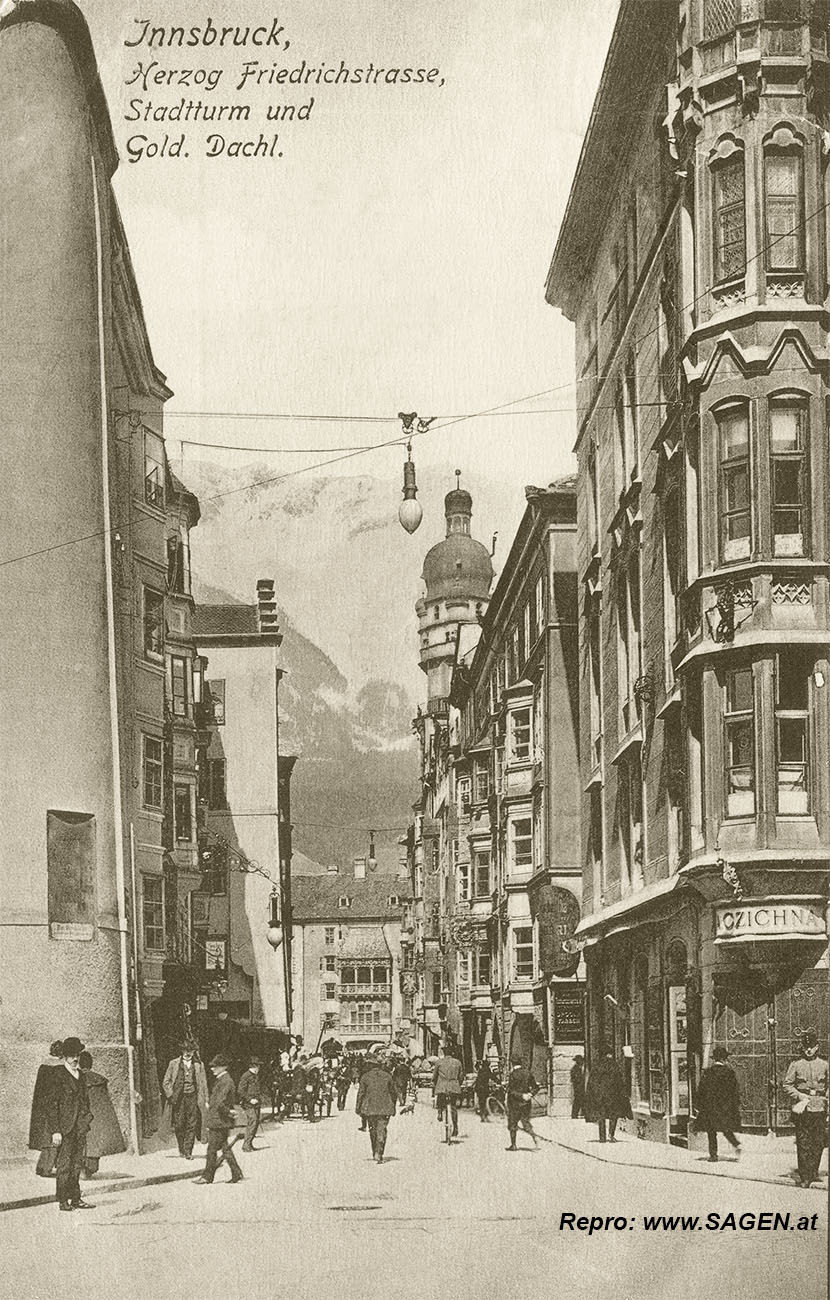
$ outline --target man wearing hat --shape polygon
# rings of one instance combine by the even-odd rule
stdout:
[[[240,1079],[237,1091],[238,1101],[246,1116],[246,1128],[242,1150],[248,1152],[254,1151],[253,1141],[259,1128],[261,1112],[261,1094],[262,1086],[260,1078],[261,1058],[252,1055],[249,1059],[249,1067]]]
[[[801,1035],[801,1055],[789,1067],[784,1082],[784,1090],[790,1100],[794,1124],[798,1164],[797,1183],[808,1188],[817,1179],[823,1149],[827,1141],[828,1092],[828,1061],[819,1055],[819,1041],[815,1029],[805,1029]]]
[[[702,1071],[697,1094],[696,1128],[707,1133],[710,1162],[718,1162],[718,1132],[723,1133],[738,1158],[742,1148],[735,1134],[740,1128],[740,1106],[738,1082],[735,1073],[727,1063],[728,1055],[726,1046],[716,1045],[712,1052],[712,1063]]]
[[[47,1126],[51,1132],[52,1145],[58,1148],[57,1163],[56,1197],[61,1211],[94,1208],[82,1199],[79,1180],[83,1163],[86,1137],[92,1119],[86,1084],[80,1069],[79,1059],[85,1045],[76,1037],[71,1036],[63,1040],[61,1065],[56,1068],[49,1094],[46,1111]]]
[[[205,1070],[199,1057],[196,1043],[188,1039],[181,1043],[179,1056],[172,1059],[167,1068],[162,1085],[163,1091],[171,1106],[171,1124],[177,1139],[180,1155],[188,1159],[192,1158],[194,1143],[198,1137],[203,1141],[204,1115],[207,1107],[208,1091]]]
[[[357,1112],[368,1126],[373,1158],[379,1164],[383,1163],[389,1119],[396,1113],[397,1094],[394,1083],[385,1061],[379,1051],[370,1049],[367,1055],[367,1065],[360,1078],[356,1107]]]
[[[231,1183],[237,1183],[242,1180],[243,1176],[228,1139],[235,1120],[236,1089],[232,1078],[228,1072],[228,1058],[220,1052],[209,1063],[210,1069],[216,1080],[209,1099],[207,1114],[208,1144],[205,1170],[201,1176],[193,1181],[197,1184],[209,1184],[213,1182],[220,1155],[225,1160],[231,1173]]]

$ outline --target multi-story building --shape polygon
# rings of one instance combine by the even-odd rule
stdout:
[[[356,859],[352,876],[341,872],[335,867],[320,875],[295,875],[292,900],[295,1006],[293,1028],[303,1039],[307,1051],[314,1051],[325,1039],[335,1039],[351,1050],[364,1050],[373,1042],[389,1042],[403,1034],[408,1041],[408,1022],[402,1025],[403,1013],[400,947],[402,911],[410,895],[408,880],[389,873],[367,875],[365,858]]]
[[[4,835],[0,997],[3,1006],[2,1153],[20,1155],[26,1143],[28,1088],[46,1044],[63,1034],[80,1033],[109,1082],[122,1127],[134,1148],[158,1120],[158,1085],[150,1004],[163,989],[167,951],[165,889],[178,893],[177,868],[185,870],[184,893],[194,879],[192,845],[165,864],[165,789],[175,769],[166,761],[166,647],[190,660],[186,593],[168,577],[173,530],[184,540],[199,511],[189,493],[174,505],[164,450],[162,412],[170,391],[152,356],[132,265],[110,181],[118,161],[89,33],[76,6],[33,1],[0,19],[0,107],[15,128],[0,137],[0,182],[4,196],[0,266],[0,427],[6,468],[0,526],[3,677],[1,787]],[[190,759],[180,753],[182,781],[192,783]]]
[[[420,794],[414,805],[414,819],[407,846],[413,901],[404,947],[408,968],[406,980],[419,1051],[430,1055],[448,1032],[456,1038],[461,1028],[455,1004],[450,1004],[451,969],[444,950],[444,937],[451,929],[451,883],[456,866],[451,845],[458,845],[457,816],[452,790],[449,760],[450,732],[450,694],[455,663],[478,639],[479,623],[486,610],[493,577],[492,558],[486,547],[471,536],[472,496],[458,484],[445,498],[446,536],[429,550],[423,564],[422,590],[416,606],[420,640],[420,665],[427,678],[427,703],[413,722],[420,748]]]
[[[527,507],[482,621],[479,645],[456,666],[452,681],[449,767],[456,821],[448,853],[453,866],[447,912],[451,919],[444,941],[449,960],[450,1021],[455,1010],[460,1020],[464,1059],[469,1068],[491,1046],[503,1060],[530,1063],[535,1077],[548,1090],[554,1113],[570,1114],[570,1066],[584,1044],[584,984],[577,979],[580,958],[567,948],[580,917],[581,877],[579,818],[581,798],[578,762],[578,670],[575,549],[576,490],[573,478],[543,488],[526,488]]]
[[[292,1018],[290,881],[291,851],[289,786],[294,757],[279,754],[279,684],[282,674],[278,653],[282,638],[277,622],[273,580],[260,580],[255,605],[198,605],[193,618],[195,637],[203,658],[205,750],[199,773],[199,841],[202,873],[200,890],[191,896],[192,927],[202,970],[201,988],[196,1002],[197,1024],[205,1031],[216,1018],[238,1025],[289,1033]],[[268,936],[279,926],[282,940],[274,951]]]
[[[798,0],[623,0],[550,271],[547,295],[577,326],[580,630],[585,917],[579,929],[586,946],[592,1039],[630,1048],[638,1131],[644,1136],[683,1140],[699,1074],[715,1043],[727,1046],[741,1086],[743,1124],[758,1130],[778,1130],[790,1121],[780,1082],[804,1026],[828,1033],[826,904],[830,855],[830,701],[828,694],[828,275],[825,154],[830,74],[827,7]]]

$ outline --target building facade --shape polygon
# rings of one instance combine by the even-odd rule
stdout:
[[[502,1060],[529,1062],[555,1113],[570,1114],[570,1070],[576,1053],[584,1050],[584,984],[579,957],[568,946],[580,917],[581,879],[579,815],[581,802],[578,757],[578,661],[576,607],[576,489],[572,478],[543,489],[526,488],[527,507],[482,621],[479,645],[456,666],[451,692],[450,767],[456,822],[448,852],[454,867],[444,944],[449,960],[450,1001],[460,1021],[464,1061],[470,1068],[487,1048]]]
[[[749,1129],[778,1131],[790,1122],[780,1083],[806,1026],[828,1034],[826,906],[830,852],[830,704],[828,700],[828,255],[826,137],[828,110],[828,16],[825,6],[793,0],[696,0],[657,4],[623,0],[553,260],[546,295],[576,324],[579,464],[580,690],[585,918],[580,927],[587,963],[593,1048],[602,1038],[629,1056],[640,1135],[685,1141],[699,1073],[716,1043],[727,1047],[741,1085],[743,1123]]]
[[[347,1049],[363,1052],[370,1044],[408,1037],[408,1027],[403,1021],[400,938],[403,909],[409,897],[409,880],[390,874],[366,874],[366,859],[356,859],[354,873],[349,875],[333,868],[322,875],[298,875],[294,877],[292,898],[295,1005],[294,1031],[302,1037],[307,1052],[314,1052],[327,1039],[335,1039]]]
[[[456,488],[445,497],[446,536],[429,550],[424,560],[421,592],[415,608],[419,625],[419,664],[427,679],[427,708],[420,708],[413,725],[419,740],[420,786],[407,846],[413,902],[407,913],[403,953],[407,994],[418,1052],[430,1056],[449,1032],[456,1039],[461,1026],[451,992],[455,977],[444,951],[444,936],[451,925],[451,882],[456,867],[450,844],[458,844],[457,815],[450,764],[450,697],[455,664],[478,640],[480,620],[486,612],[493,575],[492,559],[486,547],[471,536],[472,496],[460,486],[459,471]]]
[[[163,407],[171,393],[153,360],[130,256],[110,183],[118,160],[88,30],[75,5],[63,0],[23,5],[0,21],[0,102],[5,120],[16,123],[0,140],[0,180],[4,195],[0,265],[0,426],[7,468],[0,527],[3,674],[0,772],[4,833],[4,886],[0,912],[4,1127],[0,1149],[5,1156],[25,1151],[30,1081],[50,1040],[79,1033],[108,1079],[123,1131],[133,1148],[157,1125],[159,1090],[151,1005],[163,992],[167,954],[166,900],[195,883],[192,840],[178,853],[169,841],[173,771],[192,786],[192,762],[182,746],[170,724],[172,656],[192,662],[184,568],[170,578],[173,533],[184,547],[199,506],[184,489],[173,491],[163,443]]]
[[[292,1019],[290,881],[291,858],[290,785],[293,757],[279,754],[279,683],[282,675],[278,653],[282,638],[277,622],[273,580],[258,582],[256,605],[200,605],[194,613],[194,632],[203,661],[205,750],[199,773],[199,847],[202,872],[200,889],[191,896],[191,919],[201,967],[196,1024],[206,1033],[218,1018],[227,1025],[289,1033]],[[279,926],[281,940],[275,950],[268,936]]]

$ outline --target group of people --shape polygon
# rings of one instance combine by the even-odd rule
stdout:
[[[789,1067],[783,1081],[783,1090],[791,1105],[798,1166],[796,1184],[808,1188],[817,1180],[822,1154],[828,1142],[828,1063],[819,1053],[819,1040],[815,1029],[802,1030],[800,1055]],[[588,1122],[597,1122],[600,1142],[615,1141],[619,1119],[632,1117],[630,1094],[624,1071],[610,1049],[603,1049],[586,1079],[583,1056],[577,1055],[571,1070],[572,1118],[583,1116]],[[739,1083],[735,1072],[728,1064],[728,1050],[722,1045],[716,1045],[711,1052],[711,1063],[702,1071],[696,1094],[696,1112],[692,1120],[696,1131],[707,1134],[708,1160],[713,1163],[719,1160],[718,1135],[722,1133],[737,1159],[742,1151],[738,1135],[741,1127]]]
[[[108,1089],[108,1078],[94,1071],[92,1057],[78,1037],[71,1036],[51,1043],[48,1056],[38,1069],[34,1087],[29,1128],[29,1148],[39,1152],[36,1174],[56,1179],[56,1198],[61,1212],[94,1208],[81,1196],[80,1179],[95,1176],[102,1156],[126,1151],[126,1145]]]
[[[208,1064],[215,1081],[211,1089],[196,1043],[187,1038],[167,1067],[162,1086],[181,1157],[191,1160],[197,1138],[207,1144],[206,1165],[196,1183],[211,1184],[220,1165],[226,1164],[233,1184],[244,1178],[229,1135],[237,1125],[237,1107],[244,1114],[243,1152],[254,1152],[266,1093],[270,1093],[273,1115],[285,1118],[295,1110],[314,1123],[325,1108],[329,1116],[336,1096],[337,1111],[343,1111],[351,1084],[357,1083],[356,1109],[362,1129],[369,1131],[373,1159],[384,1163],[389,1120],[408,1102],[412,1085],[411,1064],[401,1054],[377,1046],[365,1054],[326,1059],[297,1052],[292,1059],[287,1052],[264,1068],[262,1058],[251,1054],[237,1085],[230,1074],[228,1057],[219,1052]],[[92,1208],[81,1194],[80,1178],[95,1176],[101,1156],[127,1150],[110,1096],[106,1077],[92,1070],[93,1059],[77,1036],[54,1042],[35,1080],[28,1146],[39,1152],[36,1174],[56,1178],[56,1197],[61,1211]],[[801,1053],[787,1071],[782,1087],[791,1103],[798,1161],[797,1184],[808,1187],[815,1182],[827,1136],[828,1100],[828,1063],[820,1054],[816,1031],[802,1031]],[[625,1071],[610,1048],[602,1048],[586,1077],[583,1056],[576,1055],[571,1071],[572,1117],[597,1123],[600,1143],[615,1142],[618,1122],[633,1115]],[[740,1152],[740,1104],[738,1080],[723,1046],[717,1045],[698,1083],[694,1126],[708,1137],[709,1161],[718,1161],[718,1134],[723,1134],[737,1156]],[[538,1147],[539,1136],[531,1125],[531,1102],[539,1087],[527,1064],[514,1062],[504,1090],[510,1151],[515,1151],[520,1127]],[[462,1062],[445,1046],[433,1068],[432,1089],[439,1121],[448,1113],[453,1137],[458,1135],[458,1106],[466,1085]],[[501,1086],[488,1060],[478,1061],[473,1088],[480,1120],[487,1121],[489,1098]]]

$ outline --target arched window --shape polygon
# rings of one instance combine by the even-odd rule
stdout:
[[[780,126],[764,143],[765,258],[767,270],[771,272],[800,272],[804,270],[804,205],[803,154],[800,142],[788,127]]]
[[[713,193],[714,277],[716,283],[744,275],[746,263],[745,167],[743,151],[733,142],[727,142],[720,148],[712,169]]]

